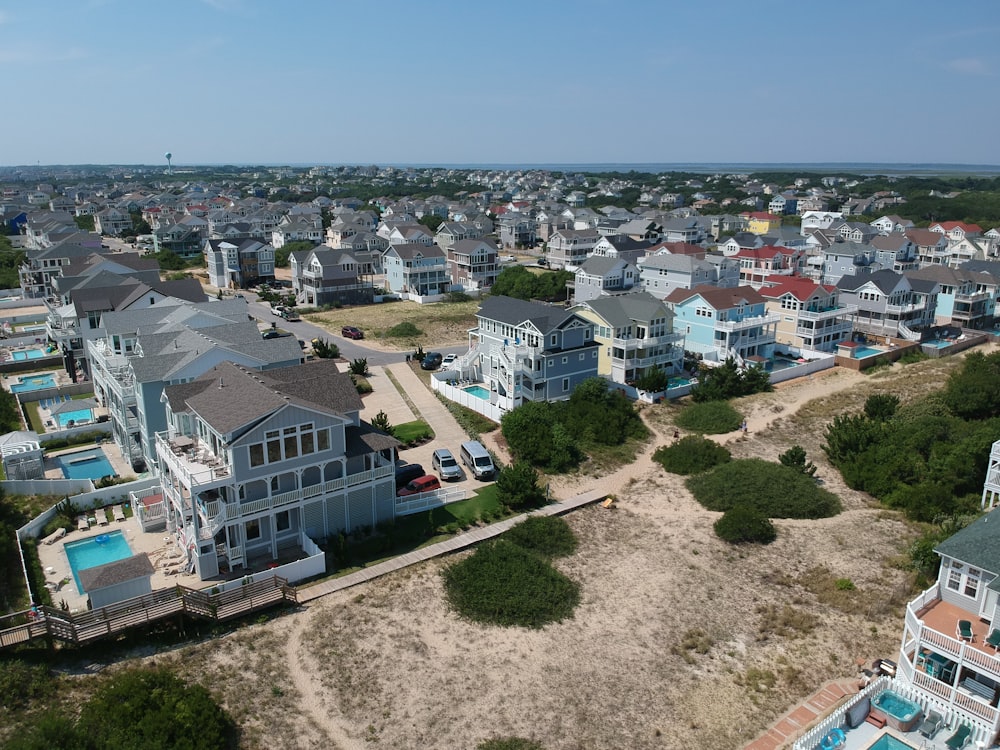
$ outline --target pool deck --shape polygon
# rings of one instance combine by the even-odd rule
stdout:
[[[165,588],[178,583],[195,589],[206,585],[196,575],[180,574],[166,575],[163,564],[171,554],[179,555],[172,537],[167,537],[165,532],[159,534],[142,532],[135,516],[130,516],[124,521],[109,521],[104,525],[92,524],[87,531],[73,530],[60,540],[50,545],[39,544],[37,548],[42,569],[47,583],[62,584],[51,594],[54,605],[58,607],[63,600],[71,611],[86,611],[89,597],[78,593],[64,547],[64,543],[80,541],[117,530],[122,531],[133,553],[147,553],[154,568],[151,583],[153,590]],[[90,511],[87,515],[92,518],[96,517],[96,511]]]
[[[98,446],[92,445],[79,445],[57,451],[46,451],[44,463],[45,473],[44,478],[49,479],[65,479],[62,469],[51,459],[59,456],[92,450],[96,447],[102,450],[118,477],[135,476],[135,473],[130,464],[123,457],[115,444],[109,440]]]

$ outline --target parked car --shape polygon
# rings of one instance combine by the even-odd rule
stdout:
[[[463,474],[461,467],[449,449],[445,448],[441,448],[434,451],[432,459],[432,469],[436,471],[442,480],[454,480],[461,479]]]
[[[402,464],[397,466],[395,477],[396,489],[398,490],[402,488],[415,478],[426,475],[422,465],[414,463],[412,464]]]
[[[365,338],[362,330],[354,326],[344,326],[341,330],[341,335],[346,338],[358,340]]]
[[[433,491],[441,488],[441,484],[438,478],[432,475],[425,475],[412,480],[405,486],[397,492],[397,497],[403,497],[420,493]]]
[[[288,332],[276,329],[271,329],[266,331],[262,335],[262,339],[267,340],[283,337],[291,336],[292,334]]]
[[[541,257],[537,259],[537,265],[540,266],[548,266],[548,262],[546,258],[545,257]]]
[[[446,355],[443,359],[442,364],[442,368],[446,368],[452,365],[457,359],[457,355],[453,353]]]
[[[425,354],[424,358],[421,362],[421,368],[424,370],[436,370],[442,365],[443,359],[443,355],[436,352],[429,352]]]
[[[491,455],[479,441],[469,441],[462,444],[460,452],[462,463],[466,465],[476,478],[482,480],[492,479],[496,471]]]

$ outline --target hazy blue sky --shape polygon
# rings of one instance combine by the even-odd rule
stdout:
[[[413,0],[2,0],[0,4],[0,76],[7,94],[0,132],[0,164],[69,163],[162,163],[165,150],[173,152],[175,165],[210,163],[507,163],[814,162],[842,161],[1000,163],[1000,1],[875,0],[838,2],[618,0],[509,0],[505,2]]]

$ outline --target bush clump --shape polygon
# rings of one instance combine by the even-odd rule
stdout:
[[[409,321],[403,321],[389,328],[385,332],[385,336],[389,338],[413,338],[424,335],[424,332],[413,323]]]
[[[705,473],[689,477],[685,483],[701,505],[710,510],[726,511],[737,506],[747,506],[769,518],[789,518],[812,519],[834,516],[841,511],[841,504],[836,495],[818,486],[812,478],[794,468],[754,458],[724,463]]]
[[[776,537],[776,530],[770,519],[756,509],[745,505],[736,505],[725,512],[714,524],[714,529],[717,536],[725,541],[734,544],[753,543],[768,544],[774,541]]]
[[[564,518],[553,516],[530,516],[507,531],[503,538],[523,548],[551,558],[569,555],[577,550],[578,541]]]
[[[544,558],[504,539],[500,539],[479,547],[474,554],[450,566],[444,571],[445,587],[450,604],[459,615],[473,621],[488,624],[537,628],[570,617],[579,602],[579,585],[552,567]]]
[[[700,403],[695,403],[682,410],[675,419],[677,426],[687,431],[705,434],[720,434],[735,431],[740,427],[743,419],[739,412],[726,401],[707,401]]]
[[[654,452],[653,459],[661,465],[668,472],[681,475],[688,475],[700,473],[731,460],[731,454],[729,450],[712,440],[699,436],[687,436],[670,446],[662,446]]]

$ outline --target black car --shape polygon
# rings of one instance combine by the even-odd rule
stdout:
[[[443,356],[441,353],[433,352],[427,352],[421,362],[421,368],[424,370],[437,370],[442,364],[443,360]]]
[[[425,475],[422,465],[414,463],[412,464],[404,464],[396,466],[395,481],[397,491],[405,486],[412,480]]]

